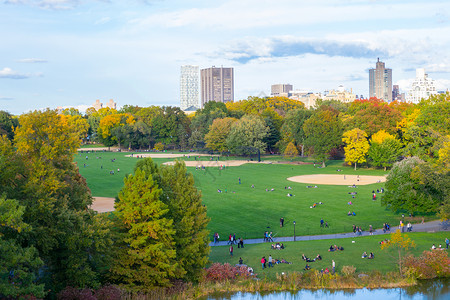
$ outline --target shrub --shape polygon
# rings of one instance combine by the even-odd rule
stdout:
[[[96,300],[96,297],[92,294],[92,290],[90,289],[80,289],[72,287],[69,286],[62,290],[56,297],[60,300],[76,300],[80,299],[91,300]]]
[[[102,287],[95,292],[95,296],[97,300],[120,300],[122,294],[121,290],[117,287],[112,285],[107,285]]]
[[[429,279],[439,277],[450,277],[450,259],[446,250],[434,250],[432,251],[424,251],[420,257],[416,257],[410,256],[406,258],[405,267],[408,271],[411,274],[417,278],[424,279]]]
[[[343,266],[342,269],[342,273],[346,275],[347,276],[353,275],[355,273],[356,269],[354,266]]]
[[[207,281],[211,281],[218,282],[232,280],[239,278],[248,278],[252,275],[247,271],[247,268],[242,266],[238,267],[234,267],[227,263],[223,264],[218,263],[214,263],[206,270],[205,279]]]
[[[164,149],[164,144],[163,144],[160,142],[159,142],[155,144],[154,149],[154,150],[159,151],[165,150]]]

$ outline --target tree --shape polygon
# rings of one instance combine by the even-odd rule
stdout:
[[[345,152],[345,160],[350,166],[353,162],[355,165],[355,171],[356,169],[357,163],[361,163],[366,162],[366,156],[370,146],[367,140],[367,135],[365,131],[358,129],[360,128],[356,128],[346,132],[343,135],[342,141],[347,144],[344,148]]]
[[[0,135],[6,135],[11,141],[14,137],[14,128],[18,126],[18,120],[15,118],[9,113],[5,111],[0,111]]]
[[[209,132],[205,136],[206,148],[213,150],[213,151],[224,152],[228,151],[228,149],[226,141],[229,134],[231,130],[232,124],[234,124],[237,120],[233,118],[219,118],[215,119],[210,127]]]
[[[298,145],[301,149],[301,156],[304,157],[304,147],[306,139],[306,135],[303,129],[304,122],[312,115],[311,111],[303,109],[296,109],[288,112],[285,118],[284,124],[282,126],[281,130],[281,134],[282,140],[280,141],[286,145],[294,139],[296,145]]]
[[[416,157],[412,157],[396,163],[391,170],[387,178],[386,186],[386,191],[382,199],[382,204],[389,206],[393,211],[405,210],[411,213],[419,212],[424,213],[436,213],[448,198],[448,194],[450,190],[450,180],[447,172],[443,173],[436,171],[430,164],[423,161]]]
[[[297,154],[299,154],[297,149],[293,142],[290,142],[287,146],[284,152],[284,156],[287,157],[294,157],[299,155]]]
[[[185,273],[183,278],[190,281],[196,281],[201,278],[202,271],[208,261],[209,249],[209,233],[207,226],[209,219],[206,214],[206,208],[202,204],[201,194],[194,185],[194,179],[192,174],[187,172],[184,162],[177,161],[173,166],[163,166],[161,169],[161,186],[163,190],[162,200],[168,207],[167,217],[173,221],[175,231],[174,238],[176,253],[176,260]]]
[[[104,267],[109,257],[108,250],[111,244],[109,235],[108,222],[102,217],[97,217],[95,212],[87,207],[92,204],[92,197],[84,179],[79,173],[72,160],[73,156],[80,144],[78,132],[73,132],[74,128],[61,121],[61,116],[51,109],[42,112],[36,111],[21,115],[19,119],[20,126],[15,129],[14,146],[17,150],[17,154],[23,162],[23,167],[19,165],[16,170],[24,172],[14,174],[15,178],[25,177],[23,185],[14,185],[9,189],[17,194],[16,198],[25,209],[23,219],[33,229],[18,236],[18,244],[34,246],[38,250],[40,258],[44,261],[45,267],[40,276],[40,281],[46,283],[46,288],[56,292],[68,285],[73,285],[83,287],[97,287],[105,271]]]
[[[304,122],[303,128],[306,138],[304,143],[312,148],[314,157],[322,162],[322,166],[325,167],[325,161],[328,157],[331,150],[340,146],[341,145],[342,125],[336,113],[331,110],[318,110],[309,119]]]
[[[124,180],[124,186],[119,194],[119,200],[115,206],[118,226],[122,231],[122,238],[116,250],[116,258],[112,270],[112,278],[124,283],[131,289],[142,291],[148,291],[157,286],[166,286],[170,284],[170,279],[176,276],[180,269],[175,259],[176,255],[173,238],[175,232],[172,219],[167,218],[168,208],[160,199],[162,191],[153,179],[152,175],[138,168],[133,175],[128,175]]]
[[[189,140],[190,147],[199,148],[204,147],[204,137],[208,132],[210,127],[215,119],[221,118],[225,118],[229,116],[228,110],[225,104],[223,103],[212,101],[208,101],[205,105],[203,109],[197,110],[191,121],[190,127],[192,134]]]
[[[401,153],[401,142],[396,139],[393,135],[391,135],[383,130],[382,130],[372,135],[370,142],[370,148],[368,154],[371,164],[377,167],[384,167],[385,171],[387,167],[391,167],[398,159]]]
[[[258,116],[248,115],[233,124],[229,135],[227,139],[227,145],[231,152],[241,155],[247,155],[255,153],[256,150],[262,152],[266,149],[266,145],[262,140],[267,136],[269,129],[265,125],[263,120]]]
[[[36,283],[39,268],[44,264],[38,256],[37,250],[33,247],[21,247],[16,240],[17,236],[22,232],[31,230],[30,226],[22,221],[22,217],[25,210],[25,207],[19,205],[18,201],[10,199],[6,199],[3,195],[0,198],[0,289],[0,297],[14,298],[18,299],[27,296],[33,296],[43,298],[45,294],[44,289],[44,284],[40,284]],[[16,238],[5,238],[5,233]]]
[[[100,121],[97,133],[100,140],[105,146],[109,147],[115,145],[118,141],[120,146],[120,142],[123,141],[123,135],[120,135],[119,140],[113,133],[114,128],[120,127],[126,124],[135,124],[135,119],[132,115],[128,114],[120,114],[116,113],[114,114],[110,114],[103,117]]]
[[[397,261],[399,268],[400,274],[403,274],[403,258],[409,249],[415,247],[415,242],[410,239],[407,234],[402,234],[398,229],[393,233],[391,233],[389,242],[381,243],[381,250],[387,250],[392,249],[398,256]]]

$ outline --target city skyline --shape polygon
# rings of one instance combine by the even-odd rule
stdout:
[[[5,0],[0,3],[0,34],[2,38],[0,50],[0,109],[16,114],[47,107],[70,106],[82,109],[91,106],[96,99],[106,100],[113,99],[120,106],[127,104],[143,106],[158,105],[180,106],[180,65],[197,65],[201,68],[220,65],[235,68],[234,101],[264,93],[269,96],[271,85],[278,83],[290,83],[298,89],[314,92],[335,89],[341,85],[359,95],[369,96],[369,69],[374,66],[378,57],[393,71],[392,84],[400,87],[401,92],[407,93],[416,77],[415,70],[423,67],[435,82],[436,90],[447,90],[450,86],[450,8],[449,1],[430,1],[400,0],[393,4],[386,1],[364,0],[334,1],[329,0],[307,1],[281,0],[277,1],[237,0],[212,1],[200,0],[189,1],[173,0],[92,1],[76,0]]]

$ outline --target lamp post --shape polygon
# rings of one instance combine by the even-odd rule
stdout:
[[[296,221],[293,221],[294,229],[294,243],[296,240],[295,229]]]

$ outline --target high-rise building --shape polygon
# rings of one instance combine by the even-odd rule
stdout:
[[[375,97],[383,100],[388,102],[392,102],[392,69],[385,69],[385,63],[380,61],[378,57],[375,69],[369,69],[369,97]]]
[[[279,96],[288,97],[289,92],[290,92],[293,90],[293,86],[290,84],[275,84],[271,86],[271,96]]]
[[[108,107],[111,109],[116,109],[117,105],[113,100],[114,99],[110,99],[109,102],[104,105],[97,99],[92,106],[97,110],[97,111],[101,109],[101,108]]]
[[[224,67],[217,68],[214,66],[207,69],[201,69],[201,107],[203,108],[206,102],[213,101],[225,103],[234,101],[234,73],[233,68],[222,68]]]
[[[434,80],[428,78],[428,74],[425,73],[425,69],[421,68],[416,70],[416,78],[412,84],[411,88],[406,97],[406,102],[419,103],[421,99],[428,99],[432,95],[437,93],[436,88],[434,84]]]
[[[195,110],[199,108],[199,67],[191,65],[181,65],[180,90],[180,106],[181,110]]]

